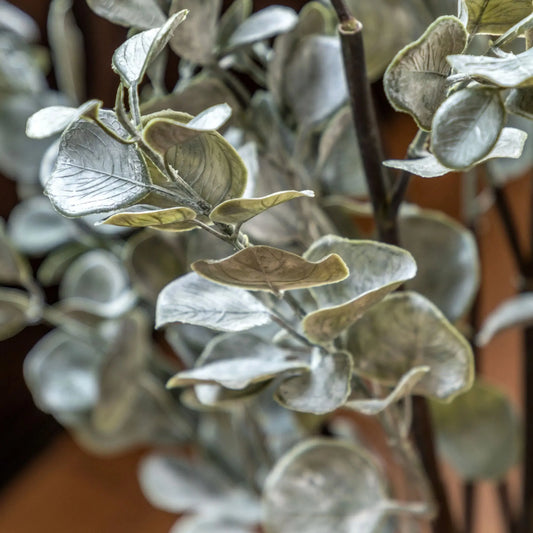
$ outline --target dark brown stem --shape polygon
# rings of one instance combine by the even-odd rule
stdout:
[[[337,14],[339,20],[341,24],[351,23],[354,19],[344,0],[330,0]]]
[[[497,484],[496,488],[498,495],[498,499],[500,503],[500,508],[505,526],[505,531],[508,533],[517,533],[517,525],[515,519],[510,497],[508,484],[506,481],[502,481]]]
[[[531,533],[533,530],[533,327],[527,327],[524,332],[524,351],[523,356],[524,360],[523,364],[524,394],[525,440],[523,456],[524,460],[522,476],[522,517],[520,526],[520,533]]]
[[[477,487],[475,482],[470,481],[463,483],[464,518],[464,533],[470,533],[474,531],[475,517],[475,504],[477,491]]]

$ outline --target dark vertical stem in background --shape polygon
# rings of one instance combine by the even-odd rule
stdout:
[[[397,213],[400,201],[392,205],[391,199],[389,174],[382,164],[384,157],[374,106],[366,69],[361,23],[353,17],[343,0],[331,0],[340,22],[338,29],[341,41],[345,71],[349,93],[353,118],[371,200],[379,239],[383,242],[398,245]],[[413,438],[421,455],[421,459],[431,484],[438,507],[438,513],[433,523],[433,533],[455,533],[446,491],[442,481],[436,456],[432,423],[426,399],[415,396],[413,403]],[[405,193],[405,184],[401,193]]]
[[[496,488],[501,509],[502,516],[506,529],[507,533],[517,533],[517,525],[515,519],[510,497],[508,484],[505,480],[497,483]]]
[[[524,332],[524,351],[523,355],[524,359],[523,365],[524,383],[524,406],[525,428],[525,440],[523,457],[524,457],[522,489],[522,518],[521,522],[520,533],[531,533],[533,530],[533,327],[527,327]]]
[[[470,533],[474,530],[475,518],[475,503],[476,501],[477,487],[475,483],[476,482],[468,481],[463,484],[464,519],[464,533]]]

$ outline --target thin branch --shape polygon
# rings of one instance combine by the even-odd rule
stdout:
[[[498,494],[498,499],[500,503],[500,508],[505,526],[505,531],[508,533],[517,533],[517,524],[515,518],[510,496],[508,483],[506,481],[502,481],[497,483],[496,490]]]
[[[476,483],[472,481],[468,481],[463,484],[463,491],[464,513],[464,533],[470,533],[474,531],[475,517],[475,505],[477,492],[477,488]]]

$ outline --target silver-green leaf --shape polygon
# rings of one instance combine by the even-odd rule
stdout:
[[[143,29],[154,28],[162,25],[165,21],[165,16],[161,9],[157,0],[86,0],[89,7],[98,15],[116,24],[129,27],[130,26]]]

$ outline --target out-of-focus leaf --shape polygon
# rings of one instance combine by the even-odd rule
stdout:
[[[6,234],[4,221],[0,217],[0,283],[5,284],[19,284],[24,285],[31,277],[31,269],[26,259],[16,250]]]
[[[39,36],[39,28],[33,19],[23,11],[5,0],[0,0],[0,28],[17,34],[18,36],[26,41],[35,41]]]
[[[470,33],[477,33],[500,34],[505,32],[518,22],[532,13],[533,9],[530,0],[464,0],[468,11],[468,24],[467,28]]]
[[[166,18],[156,0],[87,0],[89,7],[98,15],[116,24],[135,27],[142,29],[154,28],[163,25],[165,22]]]
[[[468,229],[442,213],[428,210],[421,210],[420,212],[406,213],[399,218],[400,243],[413,254],[418,266],[417,276],[406,284],[409,289],[420,293],[433,302],[452,323],[465,315],[474,299],[480,284],[480,267],[477,246],[474,236]]]
[[[194,63],[204,64],[212,58],[217,35],[217,23],[222,3],[221,0],[172,0],[170,14],[172,14],[184,9],[189,9],[190,12],[186,22],[174,36],[170,41],[170,45],[173,51],[181,57]]]
[[[113,70],[119,74],[123,83],[127,87],[137,86],[143,77],[149,64],[159,55],[171,38],[175,30],[186,18],[188,11],[182,10],[175,13],[159,28],[150,29],[132,36],[114,51],[112,62]]]
[[[304,256],[311,260],[317,260],[328,254],[337,253],[345,260],[350,269],[350,276],[338,284],[312,290],[320,308],[304,318],[303,327],[307,336],[315,342],[324,343],[332,340],[364,314],[367,309],[407,280],[412,278],[416,272],[416,264],[410,254],[402,249],[372,241],[357,241],[334,236],[325,236],[314,243]]]
[[[395,109],[411,114],[419,127],[430,131],[433,115],[446,96],[447,78],[451,69],[446,60],[448,55],[461,53],[465,48],[467,40],[467,33],[461,22],[455,17],[449,17],[438,18],[419,39],[402,50],[394,59],[386,71],[384,78],[384,87],[389,100]]]
[[[42,255],[71,240],[76,234],[76,228],[72,221],[64,218],[55,211],[47,198],[43,196],[36,196],[20,203],[11,211],[7,229],[10,238],[20,252],[31,255]]]
[[[469,391],[459,396],[451,404],[432,403],[431,408],[435,425],[437,442],[440,453],[458,471],[462,478],[467,480],[484,479],[501,479],[518,460],[521,447],[521,429],[517,413],[506,396],[496,388],[478,381]]]
[[[8,338],[16,334],[26,326],[28,322],[28,318],[26,313],[30,306],[30,301],[28,296],[25,292],[8,288],[0,287],[0,341]]]
[[[413,393],[444,400],[448,400],[467,390],[471,387],[474,378],[473,355],[469,344],[447,320],[439,310],[421,295],[411,292],[405,292],[390,296],[370,309],[349,330],[348,350],[353,354],[355,372],[383,382],[389,385],[394,385],[408,372],[415,367],[428,366],[430,370],[413,389]]]
[[[495,146],[505,122],[505,110],[499,90],[485,88],[467,88],[457,92],[445,100],[434,115],[432,126],[432,152],[442,164],[451,169],[466,169],[487,156]]]
[[[82,254],[87,251],[87,247],[76,242],[71,242],[48,253],[41,263],[37,272],[37,280],[44,286],[51,286],[59,283],[69,265],[78,257]]]
[[[270,321],[270,315],[268,309],[250,294],[241,289],[219,285],[206,280],[194,273],[190,273],[172,282],[162,290],[157,301],[156,318],[156,327],[161,327],[169,323],[180,322],[207,327],[222,331],[243,331],[252,327],[265,324]]]
[[[242,23],[249,17],[253,10],[253,0],[234,0],[225,11],[220,19],[219,23],[217,40],[219,48],[224,49],[226,48],[229,38]]]
[[[326,354],[317,349],[313,354],[310,371],[298,376],[290,377],[282,382],[277,389],[275,398],[286,408],[301,412],[312,413],[317,415],[329,413],[344,405],[350,393],[350,383],[353,364],[349,355],[341,352],[333,354]]]
[[[315,439],[299,444],[284,456],[276,465],[266,480],[263,497],[263,526],[266,533],[293,533],[298,530],[308,533],[322,533],[329,531],[339,533],[373,533],[383,519],[383,506],[387,499],[386,485],[379,468],[362,448],[344,442],[322,439]]]
[[[205,516],[201,515],[183,518],[179,519],[169,532],[172,533],[253,533],[254,529],[250,526],[239,522],[237,519],[227,518],[223,518],[209,515]]]
[[[516,128],[504,127],[493,149],[483,158],[475,164],[481,163],[492,159],[503,158],[519,159],[522,155],[528,135],[523,131]],[[454,170],[442,165],[434,155],[429,154],[419,159],[407,160],[388,160],[383,163],[385,166],[402,170],[406,170],[411,173],[426,178],[431,178],[441,176],[454,171]]]
[[[210,217],[213,221],[228,224],[239,224],[245,222],[250,219],[275,206],[293,199],[303,197],[314,197],[313,191],[283,191],[259,198],[244,198],[228,200],[219,205],[211,212]]]
[[[533,53],[530,49],[518,55],[509,54],[505,57],[496,57],[465,55],[452,55],[448,57],[448,61],[459,74],[463,74],[481,79],[504,88],[513,88],[522,85],[531,85],[533,78]]]
[[[513,89],[509,94],[505,102],[507,110],[513,113],[519,115],[533,121],[533,88],[529,87]]]
[[[54,172],[47,182],[45,191],[56,209],[66,216],[77,216],[125,207],[141,199],[150,192],[150,180],[146,166],[141,155],[133,145],[126,145],[112,138],[96,125],[80,119],[73,123],[62,137],[59,154]]]
[[[210,280],[227,285],[245,288],[249,290],[263,290],[277,293],[286,290],[314,287],[337,282],[346,278],[349,273],[344,261],[336,254],[330,254],[318,261],[312,262],[290,252],[267,246],[251,246],[227,258],[220,260],[203,260],[197,261],[190,266],[194,271]]]
[[[226,49],[233,49],[242,46],[251,44],[258,41],[268,39],[278,34],[287,32],[294,28],[298,20],[298,16],[294,10],[285,6],[274,5],[265,8],[255,13],[245,20],[232,34],[229,38],[227,44]]]

